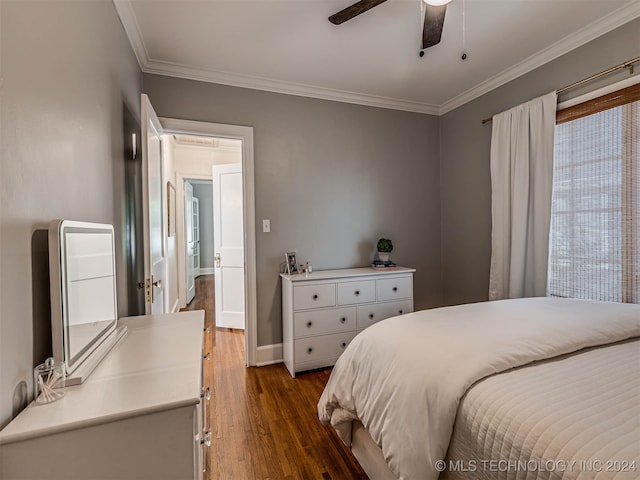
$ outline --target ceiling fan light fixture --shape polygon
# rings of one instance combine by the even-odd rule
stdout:
[[[447,4],[451,2],[453,0],[424,0],[424,2],[432,6],[442,6]]]

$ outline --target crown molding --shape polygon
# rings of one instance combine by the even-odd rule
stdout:
[[[126,34],[128,38],[141,70],[144,71],[145,66],[149,61],[149,56],[145,46],[140,28],[138,23],[130,0],[112,0],[123,25]]]
[[[192,67],[150,59],[130,0],[113,0],[115,6],[139,64],[142,72],[225,85],[321,99],[341,102],[434,115],[439,115],[439,106],[430,104],[332,89],[258,77]]]
[[[254,76],[193,67],[167,62],[153,60],[149,56],[130,0],[113,0],[142,72],[238,87],[361,105],[435,115],[442,115],[459,107],[539,67],[640,16],[640,1],[633,0],[624,6],[588,25],[552,45],[466,91],[438,105],[327,88]]]
[[[255,76],[191,67],[173,63],[149,60],[143,69],[144,73],[149,73],[238,87],[313,98],[398,110],[427,114],[438,115],[440,106],[435,105],[393,98],[365,94],[278,80]]]
[[[629,22],[640,16],[640,2],[635,0],[616,10],[609,15],[598,20],[588,25],[517,64],[440,105],[438,114],[442,115],[491,91],[555,59],[587,43],[592,40]]]

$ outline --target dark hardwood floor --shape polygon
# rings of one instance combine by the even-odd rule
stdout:
[[[215,327],[213,275],[204,275],[196,279],[196,297],[184,310],[205,310],[205,325],[212,329],[205,336],[206,351],[211,351],[211,360],[205,368],[206,381],[213,391],[210,422],[213,438],[208,458],[209,480],[300,480],[312,479],[355,480],[368,478],[348,449],[331,428],[322,426],[317,417],[317,402],[330,373],[329,369],[300,375],[293,380],[283,364],[246,368],[244,364],[244,331]]]

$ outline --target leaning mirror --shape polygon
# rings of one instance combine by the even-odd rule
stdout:
[[[49,236],[52,324],[52,339],[53,355],[56,362],[63,362],[67,376],[67,385],[81,383],[124,332],[117,329],[117,312],[114,231],[112,225],[62,220],[55,220],[50,225]]]

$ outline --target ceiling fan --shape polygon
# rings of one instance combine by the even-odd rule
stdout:
[[[422,50],[440,43],[447,4],[452,0],[424,0],[426,9],[424,19],[422,35]],[[336,25],[341,24],[365,12],[382,3],[387,0],[361,0],[348,7],[330,16],[327,20]],[[420,57],[424,53],[420,51]]]

